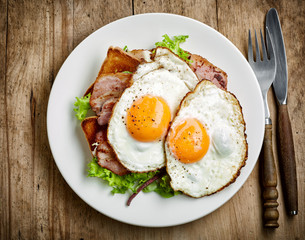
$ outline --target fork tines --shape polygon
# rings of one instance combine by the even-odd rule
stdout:
[[[267,27],[266,29],[266,38],[267,48],[266,47],[261,29],[260,30],[261,40],[261,44],[262,48],[263,58],[261,59],[259,47],[257,38],[256,29],[255,32],[255,43],[256,53],[256,57],[255,61],[254,60],[253,54],[253,50],[251,36],[251,30],[249,30],[248,47],[248,61],[251,62],[257,62],[260,61],[273,59],[274,55],[273,49],[272,49],[271,45],[271,41],[269,31]],[[267,54],[267,50],[268,49],[268,56]],[[269,59],[268,57],[269,54]]]

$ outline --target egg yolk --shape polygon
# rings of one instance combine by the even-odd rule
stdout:
[[[127,110],[126,124],[128,131],[134,139],[144,142],[149,142],[161,139],[166,134],[171,120],[171,116],[170,109],[165,100],[160,97],[147,95],[140,98],[133,102],[132,106]]]
[[[207,133],[205,128],[198,120],[193,118],[190,118],[177,125],[171,130],[169,138],[169,142],[170,148],[172,152],[179,161],[183,163],[193,163],[198,161],[202,159],[207,152],[210,144],[210,139]]]

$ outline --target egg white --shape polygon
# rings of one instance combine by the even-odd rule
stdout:
[[[242,114],[241,108],[237,99],[230,93],[220,89],[208,81],[202,81],[197,86],[194,92],[188,94],[182,102],[179,110],[171,126],[173,128],[187,118],[194,118],[200,121],[206,129],[210,139],[210,143],[208,151],[204,157],[197,162],[185,164],[176,159],[175,155],[171,151],[168,139],[171,133],[169,131],[165,145],[167,171],[171,179],[171,185],[174,190],[181,191],[186,194],[193,197],[200,197],[214,193],[220,190],[231,183],[239,173],[240,168],[244,165],[247,155],[247,146],[245,132],[245,125]]]

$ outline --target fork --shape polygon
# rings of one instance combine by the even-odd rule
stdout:
[[[261,89],[264,103],[265,119],[265,133],[263,143],[263,158],[261,164],[261,177],[263,188],[263,212],[264,226],[267,227],[276,228],[279,226],[278,222],[279,214],[277,209],[278,205],[277,201],[278,193],[276,188],[277,184],[277,176],[273,153],[272,146],[272,123],[268,106],[267,98],[267,94],[270,87],[275,78],[276,67],[276,63],[273,46],[269,34],[268,28],[266,28],[266,36],[267,50],[261,29],[260,31],[262,51],[262,60],[261,57],[256,32],[255,30],[255,34],[256,59],[254,62],[251,32],[249,29],[248,50],[248,61],[256,76]]]

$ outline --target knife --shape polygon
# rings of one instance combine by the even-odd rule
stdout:
[[[278,102],[278,124],[277,131],[279,146],[279,166],[281,173],[282,185],[287,213],[290,215],[297,215],[298,209],[298,199],[297,184],[296,167],[294,147],[293,139],[290,120],[287,108],[287,91],[288,87],[287,64],[284,42],[279,19],[278,14],[275,8],[271,8],[266,15],[266,27],[269,31],[274,45],[277,67],[273,88]]]

